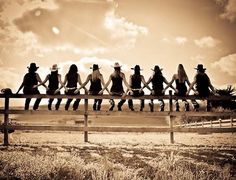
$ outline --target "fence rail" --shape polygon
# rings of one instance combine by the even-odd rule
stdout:
[[[229,112],[173,112],[173,100],[177,99],[200,100],[236,100],[236,96],[210,96],[206,98],[195,96],[190,95],[185,97],[173,96],[171,91],[169,91],[169,95],[161,96],[156,96],[146,95],[139,97],[125,96],[125,97],[105,95],[100,95],[96,96],[83,94],[74,96],[66,95],[47,95],[43,94],[37,95],[28,95],[16,94],[8,95],[0,94],[0,99],[5,99],[4,108],[0,110],[0,114],[4,114],[4,123],[0,127],[4,134],[4,145],[9,145],[8,134],[9,129],[20,130],[37,130],[41,131],[45,130],[56,131],[84,131],[84,141],[88,142],[88,131],[95,132],[166,132],[170,133],[170,142],[174,144],[174,132],[196,133],[229,133],[236,132],[236,127],[232,125],[236,121],[232,119],[236,117],[236,112],[231,111]],[[169,110],[164,112],[130,112],[124,111],[120,112],[114,111],[115,112],[105,111],[88,111],[88,100],[90,99],[146,99],[144,100],[153,99],[163,99],[169,101]],[[84,99],[84,109],[77,111],[53,111],[41,110],[37,111],[27,110],[14,109],[10,108],[10,99],[18,99],[20,98],[60,98],[64,99],[71,98],[75,98]],[[160,116],[169,117],[169,127],[116,127],[118,126],[112,127],[113,126],[105,127],[88,127],[88,116],[95,116],[133,116],[158,117]],[[9,125],[9,114],[40,115],[80,115],[84,116],[84,126],[82,127],[75,125],[17,125]],[[230,123],[232,124],[230,127],[200,127],[194,123],[195,128],[192,128],[192,126],[174,126],[173,122],[174,118],[179,116],[188,117],[196,116],[197,117],[208,117],[212,116],[219,117],[231,117]],[[212,120],[213,124],[216,122]]]

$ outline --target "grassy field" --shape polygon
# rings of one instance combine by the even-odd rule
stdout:
[[[163,180],[176,179],[196,180],[203,179],[236,179],[236,135],[231,133],[225,134],[193,134],[175,133],[175,144],[169,144],[169,133],[93,133],[89,134],[89,143],[83,143],[83,133],[79,132],[21,131],[17,131],[10,135],[10,140],[11,146],[8,147],[0,146],[0,179],[53,179],[58,180],[77,179],[120,180],[165,179]],[[149,118],[125,117],[89,117],[89,126],[111,125],[128,126],[132,125],[141,126],[168,126],[168,119],[155,117]],[[21,124],[25,123],[36,124],[73,124],[77,122],[80,127],[80,121],[82,117],[64,116],[36,115],[31,116],[16,115],[9,117]],[[2,142],[4,136],[0,135],[0,141]]]
[[[169,144],[169,135],[165,133],[95,133],[89,135],[89,143],[83,143],[83,134],[75,132],[71,133],[65,132],[18,132],[11,135],[11,147],[0,146],[0,179],[99,179],[134,179],[196,179],[234,179],[236,175],[236,141],[235,134],[209,134],[205,135],[191,134],[175,134],[175,145]]]

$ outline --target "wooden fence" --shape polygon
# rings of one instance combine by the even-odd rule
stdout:
[[[3,131],[4,136],[3,145],[9,145],[8,132],[10,129],[19,130],[37,130],[44,131],[42,130],[71,131],[84,131],[84,142],[88,142],[88,132],[166,132],[170,133],[170,142],[174,144],[174,132],[195,133],[232,133],[236,132],[236,127],[232,125],[228,127],[216,127],[210,126],[206,127],[204,126],[200,127],[195,125],[193,129],[192,126],[174,126],[173,122],[174,118],[179,116],[186,117],[227,117],[231,118],[231,122],[236,122],[232,119],[236,117],[236,112],[231,111],[229,112],[202,112],[204,111],[195,112],[191,111],[187,112],[173,112],[173,100],[178,99],[186,99],[191,100],[195,99],[202,100],[235,100],[236,96],[211,96],[204,99],[196,96],[192,96],[183,97],[173,96],[171,91],[169,91],[169,95],[160,96],[156,96],[146,95],[139,97],[134,97],[130,96],[122,97],[124,99],[143,99],[147,100],[154,99],[163,99],[169,101],[169,106],[168,111],[160,112],[150,112],[146,111],[142,112],[122,111],[92,111],[88,109],[88,99],[122,99],[118,96],[102,95],[95,96],[91,95],[78,95],[74,96],[64,95],[47,95],[43,94],[37,95],[28,95],[16,94],[8,95],[0,94],[0,98],[5,99],[4,108],[0,110],[0,114],[4,114],[4,121],[2,125],[0,125],[0,130]],[[75,98],[84,99],[84,106],[83,110],[73,111],[67,111],[61,110],[57,111],[39,110],[35,111],[31,110],[22,110],[14,109],[10,108],[10,99],[18,99],[20,98],[60,98],[64,99],[71,98]],[[169,127],[134,127],[136,126],[128,127],[88,127],[88,116],[95,116],[93,115],[100,116],[144,116],[160,117],[159,116],[169,117]],[[82,127],[75,125],[9,125],[9,114],[20,114],[31,115],[35,114],[39,115],[84,115],[84,126]]]

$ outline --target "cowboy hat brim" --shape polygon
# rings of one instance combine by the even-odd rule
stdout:
[[[206,68],[198,69],[200,68],[195,68],[193,69],[200,70],[206,70]]]
[[[92,67],[90,67],[90,69],[95,69]],[[96,68],[99,69],[101,69],[101,67]]]
[[[162,71],[164,69],[161,68],[158,70]],[[152,69],[150,70],[154,71],[156,70]]]
[[[29,66],[26,68],[30,69],[35,68],[33,69],[38,69],[40,67],[29,67]]]
[[[55,68],[57,69],[50,68],[50,71],[53,72],[57,71],[61,68]]]
[[[131,70],[135,70],[135,68],[131,68]],[[144,69],[139,69],[141,71]]]

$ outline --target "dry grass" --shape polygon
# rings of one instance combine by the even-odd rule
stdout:
[[[187,134],[175,133],[175,145],[169,144],[169,133],[97,133],[89,134],[89,143],[83,143],[83,134],[78,132],[51,132],[17,131],[10,136],[11,147],[0,146],[0,179],[53,179],[57,180],[78,179],[121,180],[165,179],[163,180],[176,179],[196,180],[203,179],[234,179],[236,176],[236,138],[235,134],[207,134],[203,135],[195,134]],[[123,126],[133,124],[140,126],[168,126],[168,121],[164,118],[143,118],[139,119],[135,118],[109,118],[105,117],[99,118],[95,117],[89,118],[91,125],[119,125]],[[20,123],[61,124],[73,124],[76,118],[67,116],[24,116],[18,115],[11,117]],[[0,136],[1,143],[3,136]]]
[[[81,133],[52,132],[40,133],[18,133],[13,134],[11,138],[12,145],[9,147],[0,146],[0,179],[59,179],[97,179],[101,180],[112,179],[123,179],[127,180],[146,179],[184,179],[188,180],[209,179],[231,179],[236,176],[236,142],[233,134],[210,134],[206,135],[188,134],[176,134],[176,144],[172,145],[168,143],[169,139],[169,134],[143,133],[113,133],[89,134],[90,143],[83,143],[83,137]],[[182,143],[178,142],[185,137]]]
[[[219,150],[216,154],[214,149],[202,150],[196,149],[192,150],[177,148],[179,149],[165,147],[149,150],[137,148],[120,148],[96,147],[57,146],[16,146],[9,149],[2,148],[0,155],[0,178],[35,179],[100,179],[102,180],[109,179],[167,179],[230,179],[235,173],[235,160],[229,159],[235,156],[235,151]],[[230,158],[219,161],[223,157]]]

